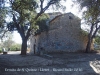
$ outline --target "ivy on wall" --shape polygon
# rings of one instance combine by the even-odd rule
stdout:
[[[47,24],[47,22],[49,19],[49,15],[47,14],[43,14],[41,18],[40,16],[39,18],[36,22],[36,26],[37,24],[38,28],[35,33],[35,35],[39,34],[44,31],[48,31],[49,27]]]

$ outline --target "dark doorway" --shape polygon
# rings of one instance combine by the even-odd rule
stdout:
[[[34,55],[36,52],[36,45],[34,43]]]

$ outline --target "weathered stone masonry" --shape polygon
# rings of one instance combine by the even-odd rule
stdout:
[[[75,16],[71,13],[67,13],[65,14],[59,15],[52,19],[49,23],[49,31],[41,32],[41,34],[33,36],[31,36],[31,53],[38,53],[41,49],[42,48],[47,52],[58,52],[62,51],[69,52],[75,52],[81,50],[85,50],[87,42],[87,36],[84,36],[82,33],[81,26],[80,28],[81,22],[81,20],[77,17]]]

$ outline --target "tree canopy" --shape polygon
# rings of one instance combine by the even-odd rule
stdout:
[[[63,5],[60,4],[61,0],[9,0],[10,6],[8,10],[9,10],[9,14],[12,19],[12,21],[10,21],[7,25],[8,30],[11,31],[17,30],[20,35],[22,39],[22,43],[21,52],[22,55],[26,55],[27,45],[27,41],[30,35],[31,35],[31,31],[33,30],[36,31],[39,27],[41,31],[42,29],[43,31],[42,26],[44,24],[40,25],[40,23],[45,23],[46,17],[45,13],[44,15],[43,13],[51,6],[55,8],[55,9],[59,8],[64,9]],[[45,25],[44,27],[46,27]]]
[[[96,22],[100,20],[100,0],[72,0],[74,1],[78,3],[79,3],[81,9],[86,8],[83,12],[83,17],[87,23],[91,22],[90,23]]]
[[[6,21],[5,20],[7,12],[7,8],[5,6],[5,0],[0,0],[0,38],[1,40],[4,36],[4,33],[5,35],[7,31],[5,25]]]
[[[91,44],[93,39],[96,35],[97,33],[100,29],[100,0],[72,0],[76,2],[80,5],[81,9],[85,8],[85,9],[83,13],[83,17],[87,25],[88,24],[90,27],[90,31],[88,37],[88,41],[86,49],[86,52],[90,51]]]

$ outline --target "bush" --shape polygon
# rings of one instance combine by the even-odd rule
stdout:
[[[81,30],[81,34],[85,36],[88,36],[88,32],[87,31]]]
[[[0,53],[2,53],[2,49],[0,49]]]
[[[21,45],[19,44],[15,44],[10,47],[10,51],[20,51]]]

